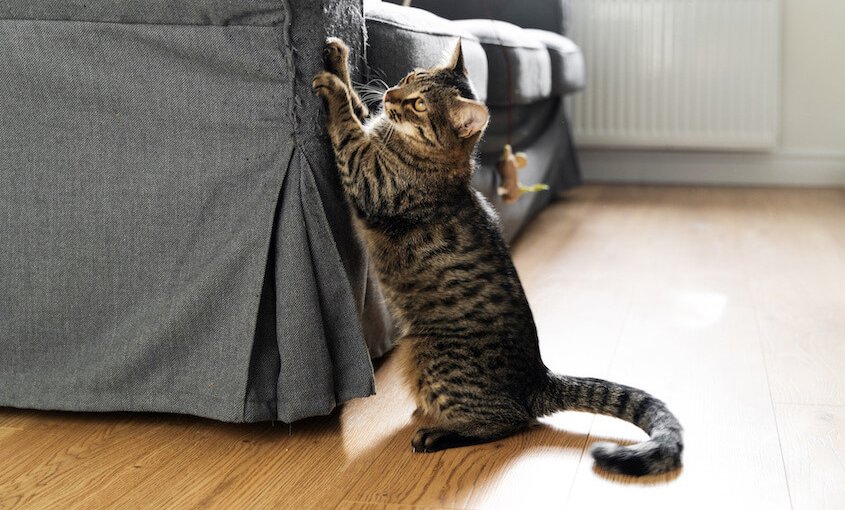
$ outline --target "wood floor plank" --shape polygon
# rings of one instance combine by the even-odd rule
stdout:
[[[785,404],[779,404],[775,406],[782,440],[784,460],[794,510],[836,510],[845,508],[845,407]]]
[[[767,277],[754,281],[755,295],[760,305],[760,328],[771,375],[770,382],[775,402],[838,405],[845,405],[845,313],[845,294],[840,290],[845,278],[844,272],[841,279],[807,281],[812,277]]]
[[[743,246],[744,255],[749,261],[749,278],[760,314],[760,326],[770,373],[770,384],[775,402],[845,405],[845,294],[841,291],[845,276],[845,193],[840,190],[815,190],[811,192],[778,192],[775,199],[760,204],[760,214],[752,241]]]
[[[345,500],[340,502],[336,508],[338,510],[429,510],[449,508],[450,507],[432,507],[397,504],[391,504],[371,503]]]
[[[308,424],[296,434],[288,435],[287,425],[272,429],[269,425],[245,426],[231,429],[210,425],[178,447],[178,455],[161,456],[155,465],[150,466],[150,474],[145,481],[144,486],[123,495],[114,502],[115,506],[158,508],[221,508],[226,506],[225,502],[250,500],[254,508],[266,508],[277,500],[290,500],[290,505],[281,507],[290,509],[297,494],[292,490],[308,489],[312,484],[316,466],[325,467],[325,457],[337,454],[322,442],[334,443],[338,432],[337,420],[320,420],[320,424]],[[169,487],[167,491],[157,490],[163,486]],[[300,465],[304,469],[290,469]]]
[[[0,444],[2,444],[2,441],[6,440],[13,435],[17,433],[21,432],[22,429],[18,428],[6,427],[0,427]]]
[[[137,444],[138,433],[143,431],[142,427],[132,431],[131,417],[116,420],[107,420],[105,425],[99,424],[89,429],[75,427],[62,430],[46,431],[38,428],[24,429],[14,436],[15,447],[4,452],[4,460],[0,469],[0,507],[18,505],[25,507],[39,506],[48,507],[53,502],[89,492],[93,489],[100,489],[96,479],[100,475],[101,460],[119,461],[109,456],[100,456],[105,451],[109,451],[113,447],[129,456]]]

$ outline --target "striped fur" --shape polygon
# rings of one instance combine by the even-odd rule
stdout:
[[[368,112],[351,87],[347,68],[348,49],[339,39],[328,39],[325,53],[327,70],[313,79],[314,90],[324,98],[328,113],[328,128],[343,186],[390,306],[401,330],[398,353],[404,365],[404,374],[420,408],[436,425],[419,429],[411,442],[417,452],[426,452],[492,441],[513,434],[530,424],[534,418],[565,410],[585,411],[613,416],[633,423],[651,435],[649,441],[626,447],[609,444],[596,444],[591,451],[598,465],[607,470],[633,475],[662,473],[681,466],[681,426],[662,402],[638,389],[596,379],[568,377],[550,373],[541,360],[533,316],[490,205],[469,184],[475,166],[474,149],[487,123],[487,109],[477,100],[465,73],[459,45],[446,65],[413,72],[385,94],[385,111],[363,123]]]

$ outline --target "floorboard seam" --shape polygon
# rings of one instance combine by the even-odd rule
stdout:
[[[768,357],[764,343],[763,332],[760,322],[759,312],[756,293],[751,285],[752,303],[759,348],[763,359],[764,371],[766,375],[766,384],[770,400],[770,406],[778,441],[778,445],[782,466],[782,472],[789,500],[790,508],[794,508],[794,504],[786,468],[786,462],[783,450],[783,442],[781,437],[780,426],[778,419],[775,401],[772,394],[771,376],[769,370],[769,366]]]
[[[619,329],[613,351],[609,359],[605,377],[609,377],[613,367],[623,336],[624,331],[630,322],[634,307],[633,300],[629,299],[624,319]],[[593,436],[593,427],[595,423],[595,415],[593,415],[583,447],[574,472],[574,475],[566,496],[564,508],[568,507],[570,502],[572,493],[580,471],[580,466],[587,451],[591,443],[591,439]]]

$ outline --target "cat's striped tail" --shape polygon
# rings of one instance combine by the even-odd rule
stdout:
[[[682,429],[678,421],[663,402],[638,389],[599,379],[572,377],[550,374],[546,386],[533,397],[532,410],[537,417],[568,410],[588,412],[616,417],[634,424],[649,434],[650,440],[629,446],[621,446],[607,442],[593,444],[591,451],[597,465],[608,471],[637,476],[664,473],[681,467],[682,439]]]

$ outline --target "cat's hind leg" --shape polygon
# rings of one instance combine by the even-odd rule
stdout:
[[[507,437],[527,427],[530,421],[526,420],[509,421],[480,422],[461,424],[453,424],[430,427],[424,427],[417,430],[412,441],[412,446],[415,452],[428,453],[446,449],[480,444],[490,442]]]
[[[532,419],[527,410],[511,400],[487,399],[480,401],[475,399],[471,402],[466,401],[459,403],[455,402],[439,412],[436,416],[436,424],[431,427],[423,427],[417,430],[412,441],[413,449],[418,452],[432,452],[445,449],[491,442],[511,435],[531,425]]]
[[[339,38],[331,37],[326,40],[323,54],[325,67],[327,71],[339,77],[346,86],[349,92],[351,104],[356,117],[362,122],[369,116],[369,110],[360,98],[353,87],[351,82],[348,62],[349,54],[349,50],[345,43]]]

